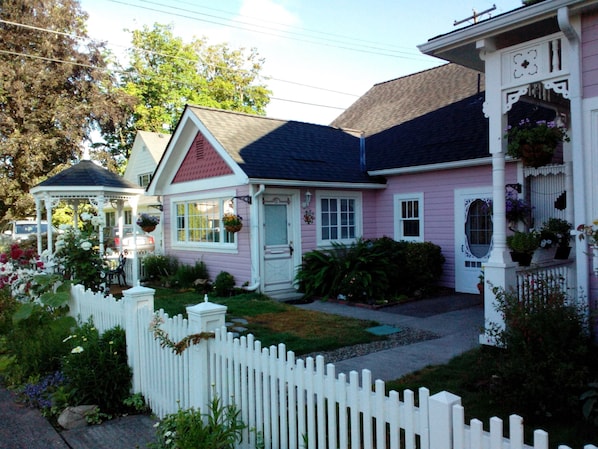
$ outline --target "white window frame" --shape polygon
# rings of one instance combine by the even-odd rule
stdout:
[[[419,193],[399,194],[395,194],[393,197],[394,211],[394,238],[398,241],[402,240],[416,242],[424,242],[424,194],[420,192]],[[419,222],[419,236],[404,236],[404,228],[403,224],[406,218],[402,216],[402,205],[406,202],[418,202],[418,215],[417,219]],[[408,219],[414,220],[413,216]]]
[[[140,187],[145,188],[148,186],[151,181],[152,177],[152,172],[147,172],[149,173],[143,173],[138,175],[138,183]]]
[[[342,191],[316,191],[316,205],[317,245],[320,247],[329,247],[334,243],[351,244],[357,241],[362,235],[362,196],[361,192]],[[323,199],[354,200],[354,237],[342,239],[323,239],[322,226],[322,213],[321,200]]]
[[[235,235],[232,242],[226,242],[222,237],[219,242],[190,241],[190,228],[185,225],[184,229],[186,240],[179,240],[178,205],[185,205],[184,220],[187,225],[189,219],[189,207],[199,202],[219,202],[220,207],[218,232],[220,236],[225,236],[227,232],[224,228],[221,217],[225,212],[236,212],[236,201],[233,201],[233,208],[230,207],[231,201],[231,195],[226,195],[212,195],[181,198],[172,202],[171,216],[172,216],[171,236],[173,249],[201,249],[202,251],[223,252],[229,252],[237,250],[238,237]]]

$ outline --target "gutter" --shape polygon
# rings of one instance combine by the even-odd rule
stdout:
[[[485,158],[471,159],[467,160],[432,164],[406,167],[380,170],[372,170],[367,173],[373,176],[386,176],[408,174],[420,173],[432,171],[437,171],[453,169],[464,168],[487,165],[491,165],[492,161],[492,157],[483,157]]]

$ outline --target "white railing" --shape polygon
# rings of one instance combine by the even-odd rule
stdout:
[[[126,328],[129,363],[133,370],[133,390],[143,394],[153,411],[160,417],[190,407],[203,409],[210,398],[216,395],[226,404],[234,403],[240,409],[242,420],[247,426],[238,448],[255,449],[259,437],[267,449],[327,449],[348,448],[377,449],[525,449],[548,449],[548,435],[542,430],[535,431],[533,446],[523,445],[523,420],[515,414],[509,418],[509,437],[504,436],[502,420],[491,418],[489,432],[483,430],[482,422],[475,419],[466,424],[460,398],[446,391],[430,396],[427,388],[420,388],[417,394],[407,389],[401,399],[397,391],[385,392],[385,382],[378,380],[372,382],[370,371],[337,375],[334,364],[326,364],[323,357],[299,359],[282,344],[265,348],[251,336],[236,338],[223,327],[225,308],[209,303],[203,303],[188,309],[189,320],[179,316],[171,318],[161,311],[156,315],[163,321],[160,326],[175,342],[188,335],[208,330],[205,323],[221,323],[214,329],[215,338],[202,340],[177,356],[170,349],[161,347],[148,327],[156,317],[153,310],[153,290],[141,286],[126,290],[122,300],[95,295],[76,285],[72,290],[71,313],[84,321],[92,316],[96,327],[102,331],[118,324]],[[585,449],[598,449],[589,444]]]
[[[572,261],[567,260],[562,262],[553,262],[549,264],[522,268],[517,271],[516,279],[517,283],[516,289],[517,289],[518,298],[523,301],[530,299],[532,295],[544,291],[551,291],[560,290],[569,295],[575,297],[575,280],[571,273],[573,265]]]

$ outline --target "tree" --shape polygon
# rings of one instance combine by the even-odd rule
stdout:
[[[264,62],[253,48],[248,52],[243,49],[231,50],[226,44],[208,45],[205,39],[195,39],[190,43],[184,43],[182,39],[173,35],[171,26],[155,23],[152,29],[146,26],[141,30],[132,31],[132,48],[129,52],[129,65],[124,71],[121,82],[122,90],[138,100],[133,112],[133,117],[126,125],[124,145],[112,136],[106,136],[108,144],[114,148],[119,147],[128,155],[137,130],[143,130],[169,133],[173,131],[186,104],[192,104],[263,115],[271,93],[265,86],[255,83]]]
[[[84,26],[87,17],[76,0],[4,0],[0,7],[0,40],[3,44],[0,54],[0,188],[4,196],[0,204],[0,218],[5,220],[31,215],[35,209],[28,189],[63,169],[79,155],[82,143],[97,129],[115,130],[126,117],[126,113],[133,103],[122,92],[113,90],[114,81],[107,72],[103,47],[87,38]],[[104,154],[104,162],[111,162]]]

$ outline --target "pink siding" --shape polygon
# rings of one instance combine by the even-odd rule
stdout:
[[[214,148],[201,133],[198,132],[174,178],[173,183],[189,181],[225,175],[233,173],[231,169],[221,157]]]
[[[388,188],[379,194],[376,207],[375,234],[379,236],[394,236],[393,194],[424,193],[424,239],[440,246],[446,259],[441,285],[451,288],[455,287],[454,224],[455,220],[454,211],[454,193],[456,189],[480,187],[488,187],[492,185],[491,167],[489,166],[403,175],[388,178]],[[508,164],[506,183],[516,182],[516,176],[513,164]]]
[[[584,14],[582,20],[582,74],[583,94],[584,98],[588,98],[598,96],[598,13]]]

